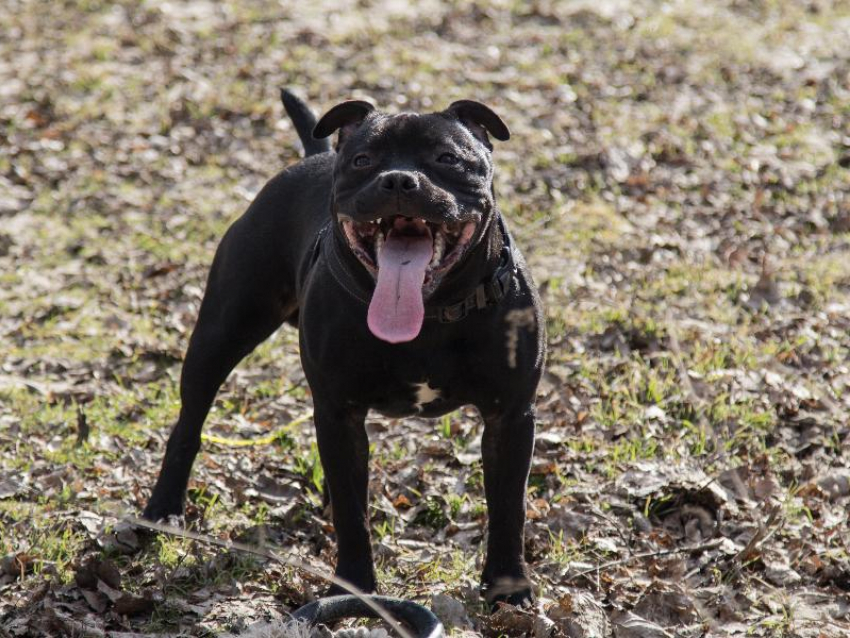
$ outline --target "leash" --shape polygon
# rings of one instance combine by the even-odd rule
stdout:
[[[347,618],[382,618],[387,621],[400,621],[412,630],[411,638],[445,638],[446,634],[440,620],[427,608],[414,602],[395,598],[357,593],[323,598],[303,606],[291,613],[292,622],[303,623],[312,628],[320,624],[327,624]],[[201,435],[204,441],[232,447],[258,446],[271,444],[283,433],[311,419],[314,415],[311,411],[263,437],[252,439],[237,439],[212,435]],[[131,522],[138,526],[202,541],[200,536],[184,530],[178,530],[169,526],[136,519]],[[358,629],[342,629],[332,632],[333,638],[369,638],[374,633],[359,627]],[[227,544],[229,548],[263,555],[283,562],[280,557],[270,552],[257,552],[233,542]],[[327,574],[319,574],[322,578],[327,578]],[[306,569],[302,563],[297,568]],[[405,636],[406,632],[398,635]]]
[[[206,434],[201,435],[202,441],[233,447],[242,447],[268,445],[273,443],[284,433],[309,420],[313,417],[313,412],[311,411],[306,414],[273,431],[271,434],[261,437],[253,439],[238,439]]]
[[[402,638],[445,638],[445,632],[439,619],[434,627],[431,618],[436,619],[431,611],[413,602],[367,594],[345,580],[297,559],[280,555],[267,548],[250,545],[236,541],[224,540],[164,523],[157,523],[130,516],[123,519],[128,525],[221,547],[227,550],[250,554],[301,570],[334,584],[351,593],[346,595],[317,600],[298,609],[292,613],[301,615],[295,620],[314,624],[344,618],[381,618]],[[427,630],[431,633],[419,633],[414,636],[400,624],[397,617],[420,632]],[[322,600],[339,601],[330,605],[322,604]],[[384,600],[390,601],[391,610],[384,607]],[[344,633],[339,632],[339,638],[344,638]],[[357,604],[351,604],[350,599],[355,600]]]
[[[300,608],[291,614],[293,621],[306,623],[311,627],[347,618],[378,618],[373,607],[367,604],[364,598],[391,615],[397,620],[403,622],[413,630],[415,638],[445,638],[446,634],[442,624],[432,611],[423,606],[413,602],[395,598],[373,595],[362,597],[351,595],[343,595],[319,599]],[[373,632],[364,633],[362,628],[356,629],[343,629],[333,632],[334,638],[355,638],[372,636]]]

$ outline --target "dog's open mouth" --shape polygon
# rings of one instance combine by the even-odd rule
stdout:
[[[418,218],[411,218],[398,215],[369,222],[358,222],[348,219],[342,221],[342,226],[351,250],[372,275],[377,277],[379,266],[379,256],[389,236],[402,237],[427,237],[432,243],[432,253],[426,269],[423,285],[426,289],[442,275],[454,266],[464,253],[476,228],[475,222],[453,222],[438,224]]]
[[[358,222],[348,219],[342,220],[342,226],[350,248],[360,261],[375,278],[376,284],[369,306],[368,325],[374,336],[391,343],[399,343],[412,340],[419,334],[424,318],[424,299],[438,284],[444,274],[454,266],[466,251],[476,228],[475,222],[433,223],[420,218],[413,218],[397,215],[369,222]]]

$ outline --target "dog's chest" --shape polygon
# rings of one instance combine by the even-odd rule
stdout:
[[[382,389],[378,388],[371,394],[369,407],[386,416],[395,417],[418,415],[427,417],[438,416],[455,409],[462,404],[457,395],[456,388],[452,388],[450,383],[441,383],[433,379],[423,378],[421,380],[390,383]]]
[[[427,381],[412,384],[414,392],[414,400],[413,407],[417,412],[421,412],[427,406],[442,398],[442,393],[440,389],[431,387],[428,381]]]
[[[386,416],[397,417],[418,415],[428,417],[442,415],[463,405],[466,394],[456,379],[442,371],[424,369],[386,370],[384,374],[364,375],[355,394],[372,409]]]
[[[418,338],[411,343],[391,344],[380,342],[365,329],[366,318],[361,307],[346,303],[347,297],[336,294],[330,300],[327,286],[315,286],[314,296],[327,304],[306,303],[301,329],[302,361],[315,396],[327,395],[348,405],[367,408],[391,417],[415,416],[436,417],[468,404],[478,405],[494,393],[494,382],[501,374],[504,358],[500,344],[503,339],[500,321],[483,322],[476,316],[454,324],[427,322]]]

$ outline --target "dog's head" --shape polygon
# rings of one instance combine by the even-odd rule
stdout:
[[[393,116],[378,112],[366,101],[348,101],[334,107],[319,120],[312,135],[317,138],[328,137],[338,130],[333,191],[333,214],[355,256],[377,282],[369,311],[369,326],[377,337],[394,343],[414,339],[421,327],[422,304],[479,239],[495,208],[490,135],[499,140],[509,139],[508,126],[488,107],[478,102],[465,100],[453,103],[444,111],[428,114],[401,113]]]

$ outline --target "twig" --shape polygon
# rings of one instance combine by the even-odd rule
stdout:
[[[651,558],[670,555],[703,551],[716,548],[722,544],[724,539],[714,539],[714,540],[698,545],[667,550],[662,550],[631,555],[625,558],[607,562],[597,566],[577,573],[567,578],[566,582],[570,582],[576,579],[592,573],[599,572],[614,567],[625,564],[637,559]]]
[[[55,625],[54,629],[60,629],[63,633],[63,635],[78,636],[82,638],[106,638],[107,634],[102,629],[78,620],[60,612],[54,608],[50,608],[48,612],[50,621]]]
[[[779,514],[781,508],[775,505],[769,512],[767,521],[762,525],[761,523],[758,530],[748,542],[746,546],[731,558],[731,562],[735,562],[742,563],[749,559],[755,552],[757,546],[770,538],[780,529],[782,525],[774,526]]]
[[[771,538],[784,525],[784,520],[777,525],[775,525],[781,509],[780,506],[775,506],[769,512],[767,521],[764,524],[760,524],[758,530],[748,542],[745,547],[728,560],[726,563],[729,567],[724,579],[731,581],[738,578],[745,564],[752,556],[756,551],[759,545]]]
[[[688,369],[684,362],[683,352],[678,338],[678,334],[672,314],[668,308],[665,314],[665,320],[669,342],[670,352],[682,384],[687,395],[695,407],[697,424],[705,431],[709,431],[714,447],[714,452],[722,454],[722,445],[714,428],[705,415],[708,402],[698,394],[690,378]]]
[[[291,566],[328,581],[336,585],[357,597],[391,627],[402,638],[414,638],[382,606],[376,603],[364,592],[350,583],[336,576],[295,559],[281,556],[269,550],[253,546],[236,541],[225,541],[206,535],[162,523],[154,523],[146,520],[130,517],[126,521],[132,525],[179,537],[186,538],[196,541],[265,558],[281,564]]]
[[[705,406],[706,402],[696,391],[690,378],[687,367],[685,366],[681,348],[676,329],[671,312],[667,310],[665,317],[666,326],[669,339],[670,351],[682,382],[685,388],[687,393],[696,406],[700,410]]]
[[[87,416],[84,411],[81,405],[77,405],[77,436],[74,447],[80,447],[88,440],[90,433],[90,428],[87,420]]]
[[[623,542],[630,555],[632,554],[631,545],[631,539],[627,538],[619,522],[615,519],[605,514],[596,506],[592,506],[588,511],[589,514],[598,518],[606,522],[614,528],[616,532]]]

